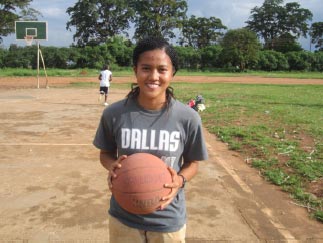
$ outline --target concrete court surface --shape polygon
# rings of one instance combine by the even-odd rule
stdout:
[[[108,225],[107,212],[110,193],[107,188],[106,179],[107,174],[99,163],[98,152],[91,144],[103,107],[98,101],[97,89],[66,88],[30,89],[0,89],[0,167],[1,171],[0,184],[0,242],[108,242]],[[187,242],[323,242],[323,225],[310,219],[306,210],[295,205],[289,197],[278,188],[264,181],[255,170],[249,167],[240,155],[227,149],[226,145],[220,142],[212,135],[205,131],[210,156],[209,160],[201,163],[199,174],[187,185],[186,192],[188,213],[187,234]],[[110,89],[109,103],[125,97],[126,91]]]

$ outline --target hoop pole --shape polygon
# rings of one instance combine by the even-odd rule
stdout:
[[[45,65],[44,59],[40,48],[39,51],[42,62],[45,74],[46,80],[46,88],[50,87],[48,85],[48,78]]]
[[[37,41],[37,86],[38,90],[40,88],[39,85],[40,87],[39,82],[39,49],[40,51],[39,46],[39,41]]]

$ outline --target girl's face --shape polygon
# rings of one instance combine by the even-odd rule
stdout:
[[[140,93],[138,97],[138,101],[141,106],[147,109],[154,110],[161,109],[165,105],[166,99],[166,90],[170,83],[173,77],[173,66],[170,58],[164,50],[158,49],[149,51],[143,52],[139,57],[137,64],[134,68],[135,73],[138,85],[140,88]]]

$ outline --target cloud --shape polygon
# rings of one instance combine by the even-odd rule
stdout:
[[[68,15],[67,16],[66,9],[64,9],[56,7],[51,7],[49,8],[45,8],[37,10],[40,11],[45,18],[47,17],[59,19],[63,17],[65,19],[66,19]]]

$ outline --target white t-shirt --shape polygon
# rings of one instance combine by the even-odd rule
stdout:
[[[100,72],[101,77],[100,82],[100,87],[110,87],[110,79],[112,75],[112,72],[109,70],[104,70]]]

